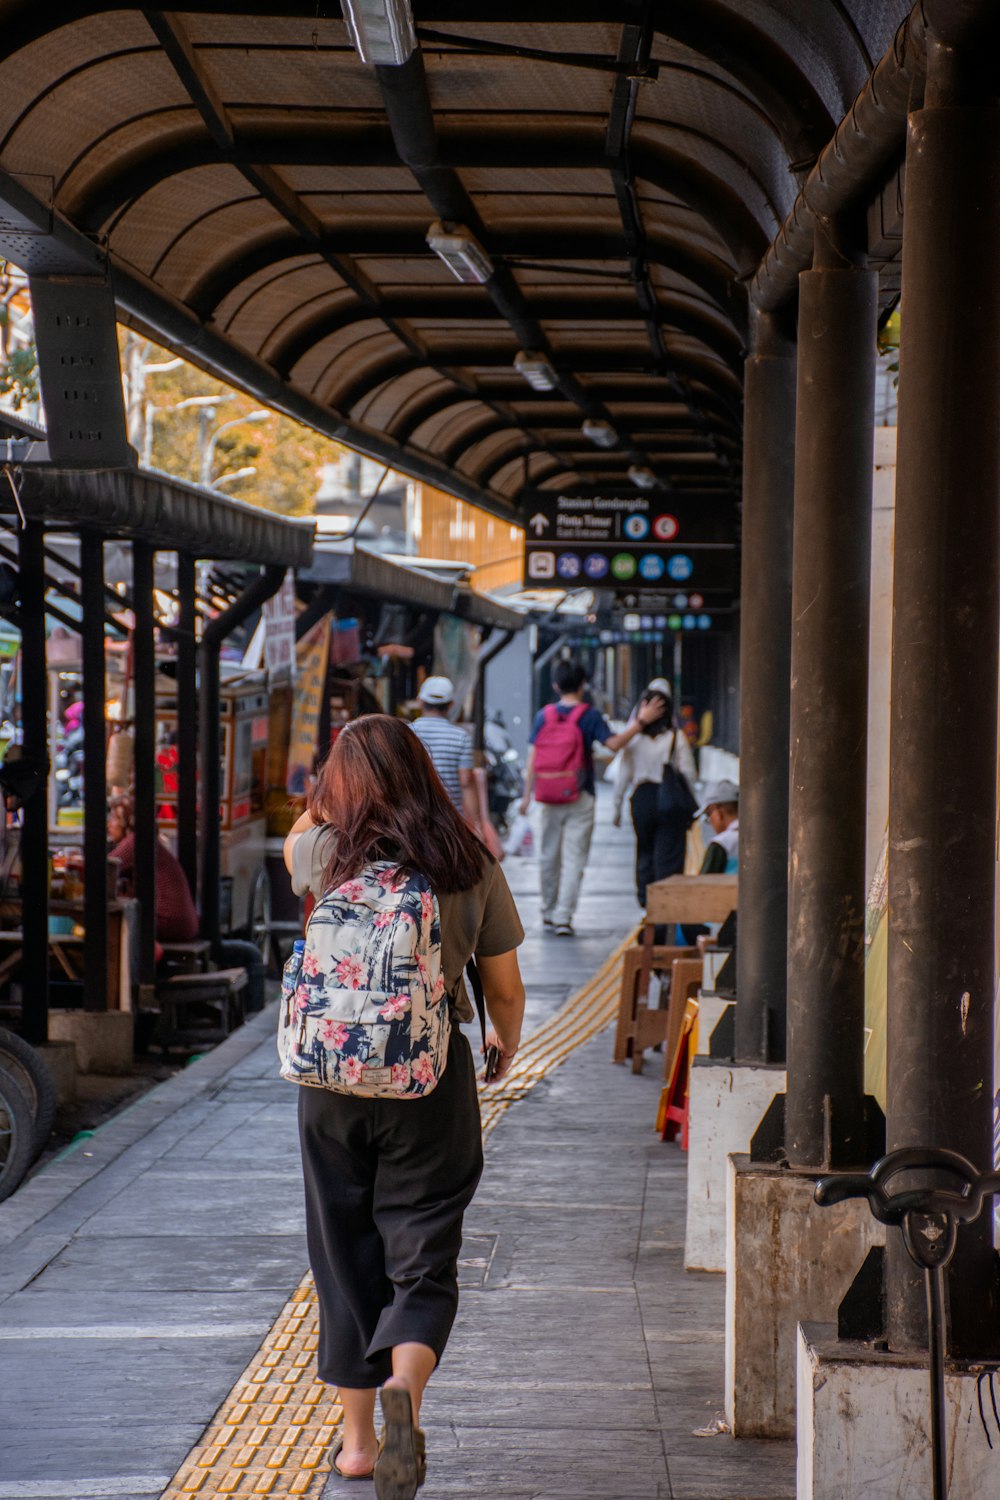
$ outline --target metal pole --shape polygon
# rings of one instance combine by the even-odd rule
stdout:
[[[794,504],[790,728],[786,1149],[792,1165],[821,1169],[869,1164],[865,1158],[863,1054],[864,981],[865,838],[869,608],[877,275],[845,263],[819,236],[814,270],[800,274]]]
[[[193,897],[197,898],[198,872],[198,833],[197,824],[198,772],[196,593],[196,563],[193,557],[183,553],[177,553],[177,581],[179,597],[176,690],[176,735],[178,758],[177,822],[177,855]]]
[[[134,706],[134,825],[135,843],[134,890],[139,906],[139,947],[137,980],[140,987],[153,987],[155,983],[156,854],[155,737],[155,647],[153,603],[154,555],[152,546],[135,540],[132,545],[134,631],[133,636]]]
[[[20,605],[22,749],[25,761],[45,768],[36,791],[24,802],[21,821],[22,907],[23,956],[22,967],[22,1029],[25,1040],[37,1046],[47,1042],[49,1005],[48,952],[49,882],[48,853],[48,768],[46,635],[45,626],[44,526],[37,521],[28,521],[18,536],[18,553]]]
[[[890,749],[887,1142],[889,1150],[903,1146],[951,1147],[984,1171],[993,1162],[994,918],[998,684],[1000,431],[995,408],[1000,379],[1000,284],[996,272],[1000,246],[1000,110],[957,99],[942,83],[964,78],[952,49],[931,48],[924,107],[910,116],[907,157],[896,519]],[[1000,1354],[1000,1316],[992,1244],[992,1215],[962,1228],[948,1280],[951,1354],[973,1358]],[[889,1345],[901,1350],[925,1347],[924,1300],[920,1274],[890,1236],[888,1262]]]
[[[105,613],[103,540],[99,533],[83,531],[80,542],[82,615],[84,796],[84,1009],[103,1012],[109,1008],[107,991],[108,943],[106,742]]]
[[[740,874],[735,1047],[737,1061],[780,1062],[785,1057],[787,950],[789,706],[791,637],[792,533],[795,463],[795,344],[782,336],[772,316],[756,315],[753,351],[745,366],[745,422],[741,578],[740,681]]]

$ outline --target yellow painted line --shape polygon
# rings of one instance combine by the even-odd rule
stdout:
[[[161,1496],[161,1500],[220,1500],[224,1497],[296,1497],[319,1500],[331,1469],[329,1454],[341,1423],[342,1409],[333,1391],[314,1376],[318,1337],[318,1308],[312,1276],[308,1273],[287,1302],[260,1347],[213,1420]],[[637,940],[634,931],[615,949],[598,972],[523,1044],[510,1071],[500,1083],[479,1089],[484,1138],[490,1134],[510,1107],[612,1020],[617,1010],[623,951]]]

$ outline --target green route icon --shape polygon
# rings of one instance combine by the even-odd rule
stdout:
[[[634,577],[637,569],[637,562],[633,555],[626,553],[619,553],[611,558],[611,571],[614,577],[621,581],[626,581]]]

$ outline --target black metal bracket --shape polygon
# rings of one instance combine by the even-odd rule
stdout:
[[[925,1273],[928,1325],[932,1455],[934,1500],[947,1500],[947,1459],[945,1425],[944,1363],[947,1337],[944,1274],[956,1250],[958,1225],[973,1223],[1000,1190],[1000,1172],[980,1173],[964,1156],[946,1149],[901,1148],[884,1156],[865,1174],[843,1173],[821,1179],[816,1185],[815,1200],[824,1207],[854,1198],[867,1198],[873,1216],[883,1224],[900,1228],[908,1255]],[[917,1171],[945,1172],[961,1182],[959,1191],[935,1187],[909,1188],[890,1193],[888,1184],[900,1173]]]

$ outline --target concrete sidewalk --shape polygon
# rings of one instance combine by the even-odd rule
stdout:
[[[790,1452],[690,1434],[713,1419],[722,1402],[722,1279],[683,1276],[684,1158],[651,1133],[660,1082],[610,1066],[607,1033],[571,1054],[569,1061],[506,1110],[488,1144],[486,1178],[469,1217],[462,1269],[466,1295],[452,1345],[424,1408],[432,1460],[427,1495],[660,1497],[782,1497],[793,1494]],[[0,1500],[132,1500],[161,1494],[240,1379],[306,1270],[293,1089],[275,1076],[272,1010],[34,1177],[0,1211]],[[534,861],[508,862],[527,933],[521,961],[529,991],[528,1031],[538,1030],[603,963],[635,920],[630,835],[610,829],[605,798],[573,941],[541,933]],[[201,1495],[281,1493],[370,1496],[370,1487],[300,1470],[294,1457],[275,1475],[198,1473],[183,1482]]]

